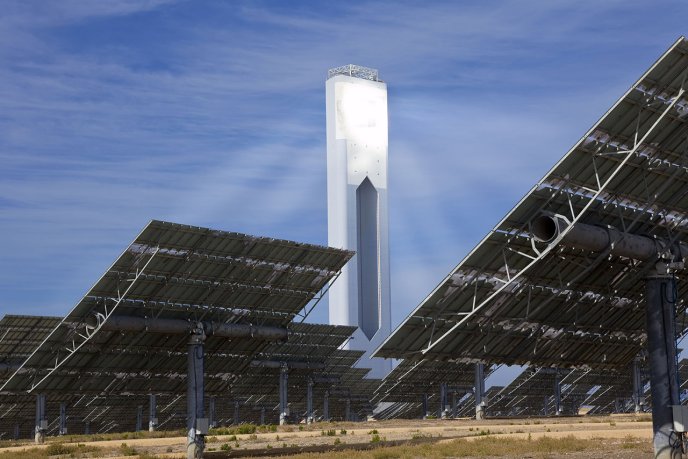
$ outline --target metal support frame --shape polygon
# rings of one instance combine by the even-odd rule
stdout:
[[[19,440],[20,436],[20,427],[19,423],[16,423],[14,427],[14,434],[13,439],[15,440]]]
[[[451,396],[451,414],[452,418],[457,418],[458,416],[458,405],[457,394],[456,390],[453,390]]]
[[[352,421],[351,412],[351,400],[348,396],[345,400],[345,416],[344,414],[345,421]]]
[[[60,405],[58,433],[58,435],[62,436],[67,434],[67,416],[66,403],[61,401]]]
[[[427,419],[428,417],[428,408],[429,410],[428,401],[428,397],[427,393],[423,393],[422,398],[422,419]]]
[[[202,459],[205,445],[205,436],[208,430],[207,420],[204,414],[204,345],[205,335],[203,329],[199,328],[190,337],[188,346],[187,393],[187,459]]]
[[[90,421],[86,420],[85,422],[84,420],[84,434],[89,435],[90,433]]]
[[[60,327],[67,327],[73,332],[71,336],[71,341],[67,346],[63,347],[58,346],[55,350],[54,364],[47,369],[47,373],[41,377],[37,377],[32,383],[28,392],[32,392],[36,389],[48,378],[59,369],[77,352],[90,341],[92,337],[96,334],[112,315],[117,308],[126,298],[129,292],[141,277],[159,250],[157,246],[152,252],[141,268],[137,270],[131,278],[123,280],[127,285],[118,290],[119,294],[112,305],[102,304],[102,311],[96,313],[96,324],[88,324],[84,323],[82,327],[75,329],[72,323],[67,323],[65,318],[62,320],[56,329],[51,332],[3,385],[0,390],[3,390],[9,381],[22,371],[27,363],[32,360],[34,356],[53,336]]]
[[[306,424],[310,424],[314,422],[313,404],[313,387],[314,383],[312,377],[309,376],[307,381],[306,412]]]
[[[663,263],[659,263],[646,280],[647,324],[647,342],[651,383],[654,455],[656,459],[677,459],[683,457],[681,452],[683,436],[674,432],[672,405],[680,405],[679,394],[680,390],[676,348],[675,325],[675,306],[677,292],[675,279]]]
[[[265,425],[265,407],[261,407],[260,410],[260,425]]]
[[[239,425],[240,423],[240,402],[237,400],[234,401],[233,423],[235,425]],[[263,407],[261,414],[263,417],[264,415],[264,409]]]
[[[448,410],[447,408],[448,402],[447,383],[440,383],[440,389],[438,417],[440,419],[447,419]]]
[[[209,427],[211,428],[215,428],[216,426],[216,412],[215,414],[216,407],[216,402],[215,397],[210,397],[209,400],[208,416],[209,420]]]
[[[46,398],[45,394],[36,394],[36,404],[35,427],[35,443],[40,444],[45,443],[45,436],[47,431],[48,425],[46,414]]]
[[[329,422],[330,418],[329,409],[329,390],[326,390],[324,394],[323,403],[323,421],[328,422]]]
[[[136,417],[135,432],[139,432],[142,430],[143,416],[143,406],[138,404],[136,412]]]
[[[279,393],[280,411],[279,424],[284,425],[288,423],[289,410],[288,405],[288,368],[285,364],[280,370],[279,379]]]
[[[562,414],[561,397],[561,376],[559,371],[557,370],[555,374],[554,387],[554,400],[555,416],[559,416]]]
[[[158,426],[157,413],[156,394],[149,394],[149,432],[154,432]]]
[[[632,367],[633,394],[634,412],[637,414],[642,412],[643,410],[642,406],[644,397],[643,396],[643,388],[640,367],[640,363],[638,358],[636,357],[633,362]]]
[[[477,293],[473,295],[473,305],[469,311],[455,313],[459,318],[450,328],[437,337],[431,332],[427,345],[421,352],[424,356],[432,351],[437,345],[451,336],[477,313],[510,288],[534,266],[550,253],[594,204],[598,203],[600,196],[605,193],[610,184],[629,161],[645,143],[649,136],[657,129],[661,122],[671,111],[677,102],[682,99],[686,89],[681,88],[675,97],[669,98],[665,108],[645,132],[636,132],[634,138],[633,145],[626,150],[613,152],[621,159],[604,177],[597,175],[598,188],[594,189],[588,189],[589,193],[580,197],[581,208],[576,214],[570,205],[570,215],[566,217],[568,221],[568,226],[562,229],[554,239],[546,243],[544,247],[536,245],[537,239],[531,239],[531,250],[525,252],[518,248],[510,247],[510,239],[504,244],[503,251],[526,259],[527,264],[516,271],[505,262],[504,270],[505,278],[497,277],[492,274],[477,270],[473,276],[466,285],[472,280],[484,275],[492,276],[500,285],[486,297],[478,297]],[[545,185],[546,178],[539,182],[537,186]],[[479,245],[468,256],[469,257],[478,249]],[[594,156],[590,162],[594,165]],[[441,314],[445,311],[441,310],[437,314]]]
[[[484,367],[484,363],[476,363],[475,366],[474,397],[475,401],[475,420],[481,420],[485,418],[485,403],[484,398],[485,388]]]

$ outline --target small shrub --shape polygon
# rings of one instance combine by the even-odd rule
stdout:
[[[49,456],[70,454],[74,452],[76,448],[72,446],[65,445],[64,443],[59,442],[57,443],[53,443],[49,445],[46,449],[46,454]]]
[[[341,440],[338,438],[335,439],[333,444],[336,445],[337,445],[341,444]]]
[[[343,429],[341,429],[340,432],[341,435],[347,435],[347,430]]]
[[[119,449],[121,455],[126,456],[133,456],[138,455],[138,453],[135,448],[134,448],[130,446],[125,443],[122,443]]]
[[[376,433],[377,434],[373,434],[371,439],[370,442],[373,443],[378,443],[382,441],[380,435]]]
[[[257,427],[256,425],[251,423],[246,423],[248,424],[243,424],[238,427],[236,431],[236,433],[241,434],[252,434],[256,432]]]
[[[372,435],[374,434],[378,434],[379,433],[377,429],[374,429],[370,431],[367,433]]]
[[[225,443],[221,445],[220,448],[223,451],[231,451],[231,449],[232,449],[230,445],[226,443]]]

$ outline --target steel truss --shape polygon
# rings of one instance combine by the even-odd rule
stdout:
[[[518,281],[534,266],[552,252],[578,221],[583,217],[593,204],[597,203],[607,191],[610,184],[617,176],[631,158],[650,147],[645,142],[672,110],[685,94],[685,90],[682,86],[676,95],[659,102],[667,105],[648,129],[644,132],[640,132],[641,116],[644,114],[641,107],[638,114],[635,133],[631,147],[626,149],[616,148],[613,154],[620,159],[609,173],[604,174],[599,170],[595,161],[596,156],[610,155],[608,151],[598,151],[591,159],[591,164],[594,169],[597,188],[585,187],[586,194],[573,194],[585,203],[577,213],[573,206],[572,193],[567,193],[568,215],[555,214],[560,218],[567,222],[568,226],[562,230],[556,238],[547,244],[538,243],[530,237],[530,251],[524,251],[521,245],[512,244],[513,239],[531,234],[530,228],[522,228],[512,234],[506,234],[507,239],[501,249],[504,275],[500,277],[495,273],[488,274],[500,286],[485,299],[479,299],[477,279],[485,272],[476,271],[466,285],[475,283],[471,311],[452,313],[460,319],[448,330],[436,338],[434,331],[434,323],[426,347],[420,351],[423,355],[427,354],[441,342],[445,340],[501,294],[511,292],[518,288]],[[526,260],[527,264],[523,267],[516,269],[509,265],[507,254],[512,254]],[[503,232],[497,229],[505,222],[509,215],[506,216],[467,257],[471,256],[491,235]],[[546,184],[547,180],[543,179],[533,189],[538,189]],[[656,101],[651,99],[644,108],[650,108]],[[574,284],[576,279],[568,279],[568,285]],[[516,208],[530,195],[526,195],[515,208]],[[592,133],[592,129],[585,138],[589,138]],[[442,314],[446,306],[436,314]],[[628,226],[624,221],[624,228]]]

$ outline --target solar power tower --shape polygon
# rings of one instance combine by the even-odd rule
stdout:
[[[387,176],[388,138],[387,95],[386,84],[378,79],[378,70],[352,65],[347,65],[329,70],[326,87],[328,215],[328,242],[330,246],[356,251],[355,260],[345,266],[340,279],[329,289],[329,319],[331,324],[357,326],[358,330],[345,348],[367,351],[358,364],[371,370],[367,377],[382,379],[391,369],[392,362],[381,359],[371,359],[371,353],[391,332],[390,284],[388,234]]]
[[[686,333],[685,297],[688,286],[675,280],[684,273],[684,263],[688,253],[688,107],[685,94],[688,69],[688,42],[682,36],[613,106],[448,275],[377,350],[375,356],[475,361],[555,367],[585,367],[597,369],[629,369],[635,357],[647,347],[651,384],[655,455],[659,458],[680,458],[685,429],[680,422],[679,380],[676,357],[676,339]]]

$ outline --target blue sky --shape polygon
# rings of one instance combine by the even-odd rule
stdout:
[[[151,218],[321,244],[327,243],[324,87],[327,68],[353,63],[377,68],[389,87],[390,139],[390,208],[393,326],[403,318],[678,36],[687,32],[688,4],[683,2],[591,1],[360,2],[111,0],[107,1],[4,1],[0,23],[0,313],[63,314],[71,308]],[[327,321],[327,309],[321,304],[313,314],[313,321]]]

